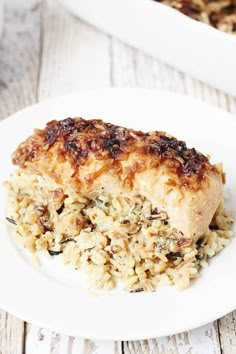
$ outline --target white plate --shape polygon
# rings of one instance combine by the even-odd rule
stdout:
[[[1,185],[0,192],[1,207],[0,212],[0,276],[1,282],[0,307],[27,321],[64,333],[81,337],[114,340],[130,340],[169,335],[199,326],[222,316],[236,308],[236,284],[235,280],[236,258],[236,239],[217,256],[212,259],[210,267],[202,272],[202,276],[190,288],[183,292],[178,292],[174,287],[164,288],[154,293],[140,293],[132,294],[121,291],[104,292],[95,298],[88,293],[79,272],[62,266],[57,261],[55,256],[52,261],[42,257],[43,265],[37,269],[30,263],[27,254],[18,248],[9,235],[9,229],[5,222],[5,194]],[[203,152],[211,154],[213,161],[223,161],[227,175],[227,187],[234,216],[236,208],[236,169],[234,161],[236,154],[236,142],[235,138],[236,124],[235,118],[222,111],[187,97],[166,92],[134,89],[112,89],[88,92],[83,92],[46,101],[28,108],[15,114],[0,124],[0,150],[1,162],[0,177],[1,181],[6,180],[13,168],[9,156],[19,143],[31,133],[34,127],[43,127],[47,121],[55,118],[59,119],[78,115],[87,118],[101,117],[108,121],[137,129],[150,130],[165,130],[186,141],[191,146],[195,146]]]
[[[219,89],[223,90],[232,95],[236,96],[235,66],[236,58],[236,36],[222,32],[202,23],[196,21],[167,6],[151,0],[60,0],[64,5],[68,9],[74,14],[80,17],[86,21],[117,37],[135,47],[142,50],[151,55],[162,60],[175,67]]]

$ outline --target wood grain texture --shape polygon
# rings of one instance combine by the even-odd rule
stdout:
[[[110,40],[108,36],[99,32],[66,12],[63,7],[53,0],[44,1],[43,7],[42,30],[42,43],[41,66],[40,74],[39,78],[38,95],[39,100],[54,96],[65,94],[75,90],[110,86],[111,69],[110,62]]]
[[[0,354],[22,354],[24,351],[25,341],[25,337],[24,322],[9,314],[4,311],[0,311]]]
[[[4,31],[0,43],[0,120],[12,113],[36,101],[37,76],[38,72],[39,54],[40,16],[40,0],[32,0],[21,2],[10,0],[5,3],[5,10]],[[25,345],[25,326],[24,322],[9,314],[4,311],[0,311],[0,354],[23,354]]]
[[[132,341],[124,343],[124,352],[131,354],[137,353],[138,354],[177,354],[175,353],[184,354],[220,354],[221,352],[218,336],[218,331],[210,325],[202,327],[198,329],[187,332],[182,333],[174,336],[166,337],[156,339],[139,341],[132,342]]]
[[[236,352],[236,311],[235,311],[225,316],[225,317],[219,320],[219,329],[220,339],[222,351],[223,354],[235,354]]]
[[[25,354],[81,354],[122,354],[121,349],[121,343],[117,342],[95,341],[87,340],[89,339],[76,338],[52,332],[48,330],[37,327],[38,326],[28,325],[26,340],[26,347]]]
[[[5,17],[3,35],[0,42],[0,119],[16,111],[31,104],[36,101],[37,79],[38,75],[39,59],[40,23],[40,0],[30,0],[20,2],[16,0],[10,0],[5,3]]]
[[[4,32],[0,45],[0,119],[19,109],[36,101],[53,96],[65,94],[75,90],[91,88],[116,86],[121,87],[139,87],[163,89],[190,95],[236,114],[236,100],[229,96],[172,68],[167,65],[136,50],[86,24],[65,11],[55,0],[33,0],[23,1],[11,0],[7,2]],[[212,354],[230,354],[236,353],[236,311],[215,322],[194,330],[168,337],[149,340],[124,342],[113,342],[95,341],[62,335],[33,325],[28,325],[1,310],[0,315],[0,354],[96,354]]]

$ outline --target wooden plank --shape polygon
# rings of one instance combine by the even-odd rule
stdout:
[[[36,101],[36,95],[39,49],[39,37],[40,33],[39,29],[40,17],[40,0],[32,0],[21,2],[10,0],[5,3],[5,12],[4,31],[0,41],[0,120],[12,113]],[[24,322],[9,314],[4,311],[0,311],[0,353],[5,354],[21,354],[24,352],[25,340],[25,327]]]
[[[102,87],[109,87],[111,83],[110,48],[110,38],[106,35],[97,31],[65,11],[63,7],[53,0],[48,0],[44,2],[43,11],[43,18],[42,29],[43,33],[42,42],[42,48],[41,67],[38,94],[39,100],[53,96],[61,95],[75,90]]]
[[[122,354],[121,349],[121,345],[119,342],[105,341],[99,341],[85,340],[84,345],[83,354]]]
[[[202,353],[207,354],[219,354],[221,353],[219,340],[218,335],[218,331],[215,327],[216,324],[210,324],[200,328],[186,332],[173,336],[160,338],[149,340],[138,341],[132,342],[132,341],[124,343],[124,352],[128,354],[177,354],[175,353],[184,354],[198,354]]]
[[[40,328],[36,326],[32,325],[28,325],[27,328],[26,345],[26,349],[25,354],[42,354],[40,353],[51,354],[75,354],[74,347],[74,338],[66,336],[64,336],[46,329]],[[80,340],[83,346],[84,340]]]
[[[190,77],[162,62],[148,56],[143,53],[136,50],[115,39],[112,39],[111,49],[112,59],[112,82],[113,86],[124,87],[139,87],[161,89],[182,93],[203,100],[236,114],[236,99],[231,97],[220,91],[204,83]]]
[[[44,329],[32,325],[28,325],[26,340],[26,349],[25,354],[75,354],[79,353],[84,354],[121,354],[121,345],[119,342],[97,341],[87,340],[89,339],[76,338],[60,334]]]
[[[184,75],[175,69],[170,68],[169,66],[150,57],[124,44],[118,40],[112,39],[111,49],[112,61],[112,85],[118,87],[139,87],[146,88],[167,89],[172,91],[176,91],[184,93],[185,88],[184,85]]]
[[[40,0],[32,0],[20,2],[13,0],[5,2],[5,16],[3,36],[0,41],[0,104],[0,118],[3,118],[12,113],[36,101],[36,94],[39,58],[40,28]]]
[[[22,354],[24,349],[24,343],[25,339],[24,334],[24,322],[11,315],[4,311],[0,311],[0,354],[6,354],[11,353],[18,354]]]
[[[223,354],[235,354],[236,352],[236,311],[234,311],[221,319],[218,321],[219,325],[219,329],[221,345]]]

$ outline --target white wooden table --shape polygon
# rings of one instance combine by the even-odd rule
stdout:
[[[54,0],[6,0],[4,32],[0,42],[0,119],[5,118],[10,114],[26,106],[49,97],[64,94],[76,90],[101,87],[133,87],[162,88],[187,94],[204,100],[231,112],[236,114],[236,100],[140,52],[101,32],[69,14]],[[219,320],[197,329],[170,337],[132,342],[103,342],[65,336],[24,322],[5,312],[0,310],[0,354],[96,354],[132,354],[137,353],[152,354],[156,353],[207,354],[236,354],[236,311]]]

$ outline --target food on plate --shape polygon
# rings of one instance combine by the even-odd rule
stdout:
[[[115,287],[118,278],[123,282],[125,290],[134,292],[141,291],[152,291],[162,284],[176,284],[180,290],[189,286],[191,280],[198,277],[200,268],[206,266],[208,258],[213,256],[221,250],[230,242],[232,219],[224,209],[222,198],[225,175],[220,164],[212,165],[208,158],[193,148],[189,149],[185,143],[162,131],[157,131],[145,133],[107,123],[96,119],[68,118],[60,121],[54,120],[48,123],[44,129],[36,129],[28,139],[20,144],[12,156],[13,163],[19,167],[13,174],[7,184],[9,191],[9,208],[7,218],[16,230],[25,247],[32,251],[46,251],[52,256],[59,256],[66,262],[84,270],[88,275],[89,287],[109,289]]]
[[[192,18],[210,25],[222,31],[233,34],[236,34],[236,0],[153,0],[170,6],[178,10],[188,16]]]

